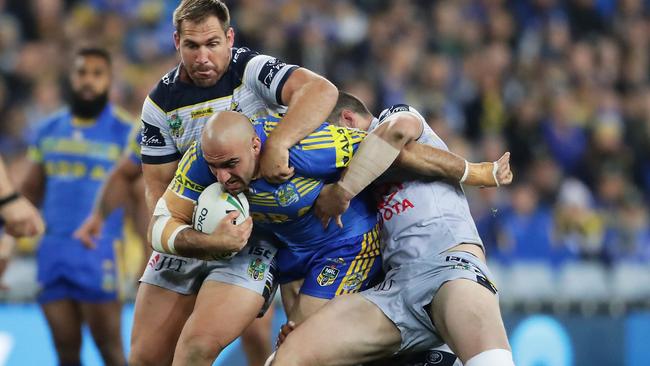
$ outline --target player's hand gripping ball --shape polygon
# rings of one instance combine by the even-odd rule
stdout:
[[[193,225],[194,229],[207,234],[211,234],[215,229],[221,220],[230,212],[237,211],[241,214],[234,220],[233,224],[238,225],[245,221],[249,216],[249,204],[244,194],[240,193],[236,195],[232,195],[225,190],[221,184],[217,182],[205,188],[198,198],[197,205],[194,212]],[[218,260],[229,259],[236,255],[236,252],[217,254],[213,255],[213,259]]]

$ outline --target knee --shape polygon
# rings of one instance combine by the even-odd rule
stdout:
[[[120,344],[106,344],[102,346],[98,346],[101,355],[106,365],[125,365],[125,356],[122,348]]]
[[[279,349],[276,352],[275,358],[271,364],[271,366],[314,366],[319,365],[313,361],[315,360],[310,360],[305,357],[301,355]]]
[[[321,364],[314,358],[300,352],[300,349],[294,340],[289,336],[281,346],[277,350],[275,353],[275,357],[271,365],[274,366],[317,366]]]
[[[257,324],[253,323],[254,325],[247,328],[242,334],[241,339],[244,343],[252,345],[263,345],[270,344],[271,333],[270,324],[267,327],[266,324]]]
[[[197,364],[205,362],[213,362],[224,348],[227,346],[222,340],[217,337],[203,334],[198,334],[181,338],[176,357],[180,358],[181,364]]]
[[[59,362],[64,365],[67,364],[73,365],[80,362],[80,346],[71,342],[56,342],[55,345]]]
[[[152,366],[157,365],[160,360],[158,360],[154,361],[153,358],[144,354],[137,353],[132,351],[128,358],[128,365],[131,366]],[[171,364],[171,360],[170,359],[167,363],[167,364]]]
[[[300,359],[294,355],[293,356],[281,346],[276,352],[273,360],[270,366],[294,366],[307,365],[300,362]]]
[[[169,353],[169,354],[158,352],[152,349],[151,350],[145,349],[136,345],[132,344],[131,347],[131,351],[128,358],[128,366],[155,366],[163,364],[171,365],[172,359],[173,354]]]
[[[117,353],[119,354],[123,352],[122,343],[121,337],[112,337],[108,338],[97,340],[97,347],[101,353]]]

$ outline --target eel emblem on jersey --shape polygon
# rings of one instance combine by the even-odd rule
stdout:
[[[343,280],[344,282],[344,290],[350,292],[357,292],[360,287],[364,279],[363,274],[359,272],[357,272],[345,277]]]
[[[289,182],[279,186],[275,191],[274,194],[276,200],[281,207],[286,207],[300,200],[300,195],[294,183]]]

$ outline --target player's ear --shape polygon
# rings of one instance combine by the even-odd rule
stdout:
[[[356,128],[355,117],[355,116],[354,112],[348,109],[342,109],[339,118],[339,125],[346,127]]]
[[[259,154],[261,151],[261,141],[259,137],[258,136],[254,136],[252,139],[252,147],[255,154],[255,155],[259,155]]]
[[[173,36],[174,43],[176,51],[177,50],[179,50],[180,46],[180,33],[179,35],[178,31],[174,31]]]
[[[235,35],[234,30],[232,27],[229,27],[226,33],[226,37],[229,47],[231,47],[232,48],[234,44],[234,39]]]

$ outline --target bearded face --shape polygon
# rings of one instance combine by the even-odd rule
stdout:
[[[110,66],[107,60],[97,55],[81,55],[76,58],[70,80],[70,89],[69,101],[72,112],[74,116],[82,118],[95,118],[100,114],[107,104],[111,77]]]

